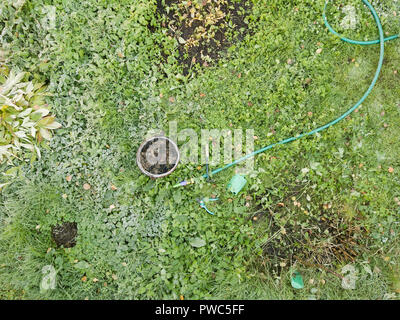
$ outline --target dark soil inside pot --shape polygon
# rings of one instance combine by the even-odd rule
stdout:
[[[75,222],[66,222],[59,225],[54,226],[51,232],[52,238],[56,243],[58,247],[62,246],[66,248],[74,247],[76,245],[77,225]]]
[[[157,175],[165,174],[174,168],[178,160],[178,154],[175,148],[175,146],[168,141],[163,139],[156,138],[146,143],[142,149],[140,155],[140,161],[143,169],[152,174]]]

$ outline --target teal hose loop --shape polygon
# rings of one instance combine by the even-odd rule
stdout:
[[[329,23],[326,16],[327,7],[330,1],[326,1],[325,4],[323,12],[323,19],[326,26],[331,33],[337,36],[342,40],[348,43],[358,45],[372,45],[381,43],[380,39],[368,41],[359,41],[347,38],[341,35],[334,30]],[[400,37],[400,35],[394,35],[383,39],[385,40],[384,41],[384,42],[392,40],[394,40]]]
[[[317,133],[327,129],[341,121],[356,110],[367,98],[372,91],[379,77],[383,64],[385,50],[384,47],[385,42],[399,38],[399,35],[397,35],[386,38],[384,36],[383,28],[378,15],[374,7],[370,4],[368,0],[362,0],[367,7],[369,8],[376,23],[379,33],[379,39],[371,41],[356,41],[342,36],[333,29],[328,22],[326,16],[326,12],[328,1],[325,3],[323,17],[325,23],[329,31],[345,42],[358,45],[367,45],[380,44],[380,56],[377,68],[373,79],[368,89],[356,104],[336,119],[324,125],[309,132],[301,134],[297,136],[289,138],[265,147],[243,157],[221,168],[212,171],[209,175],[211,176],[225,170],[266,151],[276,146],[283,145]],[[208,174],[204,174],[202,178],[207,178]]]

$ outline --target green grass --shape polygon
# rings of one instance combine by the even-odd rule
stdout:
[[[327,32],[322,21],[323,1],[256,0],[248,23],[253,32],[230,48],[223,59],[186,77],[181,76],[183,68],[177,64],[177,45],[158,24],[155,1],[62,1],[28,0],[19,13],[3,3],[0,24],[8,29],[0,41],[7,65],[29,71],[36,77],[47,80],[53,96],[47,99],[63,128],[58,130],[48,150],[44,150],[41,161],[22,167],[22,177],[0,193],[0,299],[179,299],[181,294],[187,299],[376,299],[399,298],[400,282],[399,207],[394,198],[400,198],[400,128],[400,75],[393,72],[399,69],[400,53],[399,39],[387,44],[383,71],[373,92],[356,114],[320,135],[274,149],[256,158],[255,171],[247,177],[248,184],[239,196],[233,197],[226,192],[226,186],[235,169],[214,176],[213,184],[203,183],[181,189],[170,189],[181,178],[190,178],[205,173],[194,165],[180,165],[175,173],[164,179],[153,181],[142,175],[135,164],[135,152],[149,129],[168,129],[169,121],[178,121],[178,129],[192,128],[199,133],[201,129],[226,128],[254,129],[257,148],[314,128],[340,115],[360,98],[370,83],[378,61],[379,47],[356,47],[344,43]],[[272,231],[264,219],[255,225],[251,219],[258,210],[273,213],[274,222],[299,236],[314,228],[320,228],[319,218],[345,221],[338,231],[356,225],[366,230],[360,241],[363,247],[353,264],[359,272],[355,290],[343,290],[340,279],[331,272],[339,273],[347,262],[329,261],[323,267],[309,267],[287,260],[279,275],[273,272],[276,268],[258,244],[271,238]],[[340,3],[355,5],[360,19],[356,30],[340,30],[342,16],[336,1],[328,13],[333,26],[351,38],[377,38],[376,26],[361,1],[345,0]],[[77,245],[70,249],[56,248],[50,236],[51,226],[63,221],[75,221],[78,225]],[[400,33],[400,5],[390,0],[379,2],[378,9],[388,34]],[[57,271],[56,290],[39,291],[44,265],[52,265]],[[44,17],[42,7],[51,3],[56,7],[56,28],[47,30],[37,23]],[[195,198],[215,194],[221,199],[212,208],[216,215],[212,216],[200,209]],[[297,268],[304,276],[305,288],[297,291],[290,286],[290,273]],[[323,243],[332,244],[331,235],[320,233],[311,247],[300,251],[306,256]],[[204,239],[207,245],[196,249],[188,243],[194,236]],[[287,235],[273,245],[292,251]],[[293,205],[293,195],[309,214]],[[165,62],[161,50],[173,52]],[[303,87],[307,78],[313,79],[308,88]],[[83,190],[83,183],[91,184],[91,190]],[[277,203],[285,203],[284,207],[278,210]]]

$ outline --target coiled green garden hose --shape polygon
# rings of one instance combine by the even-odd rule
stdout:
[[[236,160],[230,164],[215,170],[210,173],[210,176],[214,175],[236,165],[237,164],[264,152],[276,146],[286,144],[317,133],[329,128],[341,121],[356,110],[366,99],[372,91],[379,77],[382,68],[384,57],[384,42],[396,39],[400,37],[400,35],[396,35],[385,38],[384,35],[383,28],[378,15],[374,7],[370,4],[368,0],[362,0],[369,9],[373,16],[379,31],[379,39],[370,41],[359,41],[346,38],[335,31],[328,22],[326,15],[326,11],[329,1],[326,1],[323,13],[323,19],[325,24],[329,31],[345,42],[357,45],[369,45],[380,44],[380,58],[376,72],[371,84],[360,100],[352,107],[350,109],[334,120],[324,125],[309,132],[301,134],[297,136],[289,138],[260,149],[239,159]],[[193,178],[190,182],[184,181],[174,187],[184,186],[194,182]],[[205,174],[202,178],[207,178],[209,174]]]

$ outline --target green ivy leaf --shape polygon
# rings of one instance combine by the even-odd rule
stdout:
[[[74,265],[74,267],[81,270],[85,270],[89,268],[90,267],[89,263],[88,263],[85,261],[80,261]]]
[[[190,240],[190,242],[191,246],[199,248],[205,246],[206,244],[205,240],[204,240],[200,238],[197,237]]]

